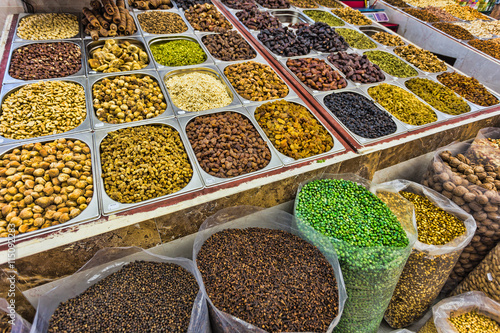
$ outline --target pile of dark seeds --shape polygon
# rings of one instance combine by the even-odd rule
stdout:
[[[308,39],[301,36],[296,36],[294,32],[286,27],[279,27],[281,28],[263,29],[257,36],[260,41],[275,54],[287,57],[306,55],[310,52],[313,43]]]
[[[314,50],[322,52],[332,52],[343,51],[347,50],[349,46],[342,36],[335,32],[335,30],[325,23],[321,22],[317,22],[312,25],[298,28],[300,29],[297,32],[297,36],[300,36],[310,41]]]

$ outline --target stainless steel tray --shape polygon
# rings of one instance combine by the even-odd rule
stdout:
[[[346,150],[345,148],[335,136],[315,114],[311,112],[307,106],[301,99],[297,98],[284,98],[285,101],[294,103],[299,104],[305,107],[309,112],[323,127],[331,136],[333,140],[334,145],[329,151],[309,157],[305,158],[297,159],[287,156],[282,153],[273,145],[271,141],[268,137],[264,136],[267,140],[272,145],[280,159],[284,165],[291,165],[302,162],[316,160],[316,159],[336,153],[341,152]],[[269,102],[262,102],[259,104],[246,107],[253,121],[258,127],[264,135],[265,133],[261,126],[258,123],[255,117],[255,112],[258,107]]]
[[[254,58],[242,60],[228,61],[217,58],[209,51],[204,41],[205,37],[211,35],[219,35],[216,33],[202,33],[198,34],[198,37],[201,42],[205,48],[209,53],[215,63],[215,64],[224,63],[236,63],[242,61],[252,61],[250,60],[257,61],[255,60],[260,59],[264,60],[264,59],[255,49],[249,42],[240,32],[236,30],[240,36],[244,39],[255,53],[255,57]]]
[[[100,187],[102,202],[102,214],[106,216],[114,214],[160,201],[202,189],[204,187],[202,183],[193,152],[180,127],[176,119],[164,119],[154,120],[155,119],[139,124],[127,124],[113,128],[95,131],[94,136],[95,151],[97,170],[97,174],[100,180],[102,177],[102,167],[100,155],[100,147],[101,143],[108,133],[124,128],[148,125],[165,125],[174,129],[179,133],[193,171],[193,175],[189,183],[184,188],[177,192],[167,195],[161,196],[157,198],[150,199],[136,203],[120,203],[110,198],[105,191],[104,182],[100,182]]]
[[[266,138],[265,134],[260,129],[258,125],[245,109],[240,107],[234,108],[226,108],[219,110],[213,111],[199,115],[191,115],[188,117],[183,117],[178,119],[182,129],[187,138],[186,126],[190,123],[190,121],[199,116],[204,116],[210,114],[225,112],[235,112],[241,114],[250,120],[252,124],[267,145],[271,153],[271,159],[267,166],[260,170],[231,178],[221,178],[213,176],[203,170],[196,158],[196,163],[206,187],[214,186],[222,183],[226,183],[230,182],[251,176],[264,173],[271,170],[280,168],[283,166],[273,146]]]
[[[283,83],[287,85],[289,92],[289,94],[282,98],[294,98],[298,97],[294,90],[290,87],[279,73],[273,69],[273,70],[283,82]],[[259,101],[255,101],[249,100],[243,97],[237,92],[236,93],[242,104],[244,105],[248,105],[254,103],[260,103]],[[222,74],[227,78],[224,73],[225,68],[232,65],[233,64],[219,64],[218,66]],[[255,62],[269,66],[272,68],[267,62],[268,61],[255,61]],[[247,61],[241,61],[239,62],[234,62],[237,63],[243,63]],[[276,99],[271,99],[273,100],[282,99],[280,98],[274,98]],[[234,87],[231,88],[236,91]],[[231,84],[229,83],[229,79],[228,82],[230,86]],[[272,100],[267,100],[270,101]]]
[[[184,34],[175,34],[163,36],[162,37],[156,36],[152,36],[146,37],[146,44],[157,70],[169,69],[190,68],[198,66],[211,65],[215,62],[214,61],[210,53],[205,46],[201,41],[196,35],[192,34],[182,33]],[[195,42],[201,47],[207,58],[203,63],[193,65],[172,67],[163,65],[157,62],[152,53],[150,49],[151,45],[159,42],[174,41],[176,40],[186,40],[190,41]]]
[[[96,130],[104,128],[110,128],[124,125],[128,124],[143,123],[152,120],[167,118],[170,118],[174,116],[172,110],[172,104],[167,95],[166,90],[163,84],[156,71],[146,71],[143,70],[139,71],[130,72],[122,73],[112,73],[101,75],[94,75],[88,79],[89,100],[91,101],[89,109],[93,122],[93,129]],[[157,81],[165,99],[167,106],[166,110],[161,114],[153,118],[118,124],[112,124],[99,120],[96,115],[95,110],[93,103],[93,95],[92,91],[95,83],[105,78],[111,78],[123,75],[137,75],[142,77],[146,75],[150,76]]]
[[[140,28],[141,33],[143,37],[156,36],[156,37],[166,35],[188,34],[193,34],[194,32],[191,27],[188,23],[184,16],[183,12],[182,12],[176,8],[171,8],[173,9],[165,10],[153,10],[156,12],[166,12],[176,14],[180,16],[183,21],[186,25],[187,28],[186,31],[180,33],[170,34],[155,34],[146,32],[140,25],[139,17],[140,15],[150,11],[151,10],[146,11],[135,9],[134,8],[133,15],[138,23]]]
[[[18,36],[17,31],[18,33],[19,24],[22,19],[28,16],[40,14],[44,14],[42,13],[20,13],[16,24],[15,32],[13,37],[13,41],[16,42],[26,42],[47,41],[54,41],[52,40],[30,40],[24,39]],[[61,39],[65,41],[72,40],[76,40],[81,39],[84,33],[83,31],[84,29],[82,23],[82,14],[80,13],[71,12],[67,12],[64,14],[69,14],[77,16],[78,23],[79,25],[79,33],[71,38]],[[53,39],[56,40],[62,40],[60,39]]]
[[[92,59],[92,56],[95,50],[101,47],[105,44],[106,40],[115,39],[119,44],[127,41],[136,46],[140,48],[147,53],[149,60],[148,65],[140,70],[154,70],[155,68],[154,61],[150,52],[144,41],[141,37],[118,37],[116,38],[112,38],[102,39],[95,41],[87,39],[85,41],[85,51],[87,59]],[[139,71],[137,70],[125,71],[109,73],[105,73],[96,71],[92,69],[87,60],[86,65],[87,75],[106,74],[129,73],[133,73]]]
[[[125,36],[119,35],[121,36],[105,37],[99,37],[99,40],[112,39],[114,39],[122,37],[126,38],[137,37],[142,37],[142,35],[140,31],[140,27],[139,23],[131,12],[129,10],[129,12],[131,16],[134,21],[135,26],[136,24],[137,31],[131,35]],[[84,27],[82,30],[82,38],[92,40],[92,37],[84,32]],[[125,1],[126,3],[128,2],[126,1]]]
[[[351,89],[328,92],[316,95],[314,97],[329,114],[361,145],[364,145],[379,141],[399,135],[408,131],[403,123],[387,111],[372,98],[367,94],[363,92],[358,88],[353,88]],[[358,94],[366,98],[371,101],[383,112],[389,115],[396,125],[396,131],[390,134],[376,138],[367,138],[362,136],[355,133],[336,116],[326,105],[324,101],[325,97],[332,94],[343,93],[348,93],[346,92],[354,93]]]
[[[18,48],[33,44],[59,43],[59,42],[70,43],[77,45],[81,51],[81,69],[75,73],[64,77],[54,78],[55,79],[59,79],[81,77],[86,77],[86,57],[82,41],[74,39],[75,40],[61,40],[39,41],[12,43],[11,48],[3,81],[3,83],[26,83],[31,82],[40,81],[40,79],[30,80],[23,80],[14,78],[10,76],[9,71],[11,64],[13,54]]]
[[[298,10],[293,9],[269,10],[269,13],[280,21],[282,25],[286,26],[291,25],[297,23],[305,23],[312,24],[316,22]]]
[[[240,107],[241,103],[237,97],[236,93],[229,82],[227,80],[224,75],[220,73],[216,66],[212,65],[205,65],[207,66],[192,67],[184,69],[177,69],[163,70],[159,72],[161,78],[166,88],[166,79],[172,76],[186,74],[192,72],[200,72],[214,75],[222,81],[226,86],[228,93],[232,99],[232,101],[229,105],[219,108],[200,111],[187,111],[180,108],[173,102],[169,95],[169,97],[171,104],[176,116],[185,116],[193,114],[198,114],[205,113],[208,111],[217,110]],[[165,88],[168,94],[169,94],[168,90],[169,89]]]
[[[52,79],[33,81],[29,83],[15,84],[7,84],[3,85],[0,97],[2,103],[0,106],[0,114],[2,113],[2,109],[1,105],[3,105],[5,99],[12,93],[26,85],[36,83],[42,81],[62,81],[73,82],[79,84],[84,88],[86,107],[86,118],[79,126],[69,131],[62,133],[53,135],[49,135],[26,139],[20,139],[22,140],[6,138],[0,135],[0,145],[13,144],[17,144],[34,140],[49,140],[55,137],[63,135],[73,135],[82,132],[90,132],[92,127],[91,116],[91,106],[90,94],[87,87],[87,79],[83,76],[78,78],[70,78]]]
[[[0,155],[4,155],[6,153],[27,143],[48,142],[63,138],[79,140],[83,142],[90,148],[91,152],[93,186],[94,193],[91,201],[87,208],[76,217],[64,223],[30,232],[16,235],[16,240],[26,239],[49,233],[59,229],[70,227],[90,221],[98,219],[100,216],[99,210],[100,196],[99,189],[98,191],[100,178],[98,178],[96,173],[97,165],[95,159],[92,133],[77,133],[73,134],[69,132],[66,134],[51,136],[51,138],[45,137],[38,138],[37,140],[27,140],[22,143],[17,143],[0,147]],[[0,244],[6,243],[8,239],[6,238],[0,238]]]

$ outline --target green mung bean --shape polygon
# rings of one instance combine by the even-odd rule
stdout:
[[[184,39],[154,43],[150,47],[153,56],[158,63],[164,66],[169,66],[171,67],[193,65],[202,63],[207,60],[207,56],[201,47],[197,42]]]
[[[401,78],[416,76],[419,75],[417,71],[400,59],[393,55],[389,53],[382,51],[368,51],[364,53],[368,58],[372,62],[377,65],[383,70],[390,75]]]
[[[340,28],[342,29],[336,29],[335,31],[344,38],[350,47],[358,49],[372,49],[378,46],[365,35],[361,33],[351,29]]]
[[[343,21],[327,12],[318,10],[304,10],[304,14],[308,16],[312,19],[317,22],[322,22],[327,24],[330,26],[344,26],[345,24]]]

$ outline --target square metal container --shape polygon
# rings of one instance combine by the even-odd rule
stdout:
[[[296,98],[298,97],[294,90],[290,87],[279,73],[272,68],[267,61],[263,60],[264,61],[254,61],[256,62],[271,67],[276,74],[283,82],[288,87],[289,91],[289,92],[286,96],[279,98],[272,99],[266,101],[270,101],[285,98]],[[244,106],[246,105],[263,102],[267,102],[265,101],[255,101],[249,100],[243,97],[237,92],[236,91],[229,82],[229,80],[228,79],[228,83],[233,89]],[[227,80],[227,78],[224,73],[225,68],[232,65],[236,63],[243,63],[248,61],[238,61],[240,62],[219,64],[218,66],[221,72],[224,76]],[[250,60],[253,61],[255,60]]]
[[[251,49],[255,52],[256,56],[255,57],[251,59],[241,60],[230,61],[222,60],[217,58],[211,53],[207,47],[204,42],[204,38],[207,36],[212,35],[220,35],[217,33],[208,33],[210,32],[202,33],[198,34],[198,38],[205,48],[209,53],[215,63],[215,64],[224,63],[234,63],[242,61],[259,61],[264,60],[264,59],[240,32],[236,30],[241,37],[247,42]]]
[[[417,68],[400,57],[395,54],[392,50],[386,49],[373,49],[371,50],[367,50],[357,51],[358,54],[362,55],[366,52],[375,51],[379,51],[384,52],[390,54],[409,66],[414,69],[417,73],[416,75],[409,77],[410,78],[412,77],[423,76],[426,74]],[[397,80],[401,78],[389,74],[383,70],[384,74],[388,74],[387,75],[386,81],[389,81],[389,78],[392,78],[392,80]],[[375,63],[370,60],[371,62],[375,64]]]
[[[133,126],[130,124],[141,124],[149,121],[166,118],[171,118],[174,116],[172,110],[172,104],[168,97],[167,98],[166,90],[158,75],[157,71],[144,71],[143,70],[139,71],[118,73],[112,73],[101,75],[95,75],[91,76],[88,80],[88,86],[90,105],[88,109],[93,121],[93,125],[92,129],[96,130],[104,128],[112,128],[121,126],[129,124],[129,126]],[[147,75],[151,77],[157,81],[160,88],[165,99],[167,106],[166,110],[161,114],[153,118],[118,124],[113,124],[107,123],[98,119],[96,113],[93,102],[93,94],[92,92],[94,84],[101,80],[105,78],[111,78],[123,75],[134,75],[143,76]]]
[[[127,36],[125,35],[120,35],[109,37],[105,37],[99,36],[99,40],[112,39],[123,37],[125,38],[138,37],[142,37],[140,26],[139,22],[138,22],[130,10],[129,13],[134,21],[134,23],[136,26],[137,30],[136,32],[132,34]],[[82,38],[92,40],[91,36],[86,34],[84,30],[86,28],[84,27],[83,26],[82,33]]]
[[[236,93],[229,82],[227,80],[224,75],[220,73],[216,66],[212,65],[205,65],[207,66],[202,66],[177,69],[163,70],[159,72],[160,76],[165,86],[165,90],[167,91],[173,109],[176,116],[183,116],[200,114],[223,109],[241,107],[241,103],[237,97]],[[220,108],[204,110],[200,111],[187,111],[182,109],[175,105],[175,104],[170,97],[170,93],[166,87],[166,80],[172,76],[186,74],[193,72],[198,72],[215,75],[221,82],[225,84],[228,94],[232,98],[232,102],[228,105]]]
[[[1,104],[0,105],[0,114],[2,114],[2,109],[1,105],[3,105],[5,99],[12,93],[27,85],[43,81],[62,81],[73,82],[81,85],[84,89],[86,106],[86,118],[79,126],[69,131],[62,133],[51,135],[41,136],[33,138],[21,139],[22,140],[6,138],[0,135],[0,146],[8,144],[17,144],[35,140],[43,140],[48,141],[55,137],[63,135],[67,136],[82,132],[90,132],[92,128],[91,113],[91,105],[90,94],[87,87],[87,79],[83,76],[78,78],[70,78],[50,79],[33,81],[29,83],[7,84],[3,85],[0,95]]]
[[[146,11],[142,10],[134,9],[133,14],[134,18],[135,16],[136,21],[139,25],[140,31],[143,37],[145,38],[151,36],[159,37],[160,36],[168,35],[187,34],[194,34],[194,31],[193,31],[188,23],[185,18],[183,12],[182,12],[176,8],[171,8],[173,9],[165,10],[153,10],[156,12],[164,12],[176,14],[180,16],[183,21],[186,25],[187,29],[183,32],[172,34],[157,34],[149,33],[144,30],[140,24],[139,17],[139,15],[143,14],[147,12],[151,12],[151,10]]]
[[[16,49],[29,45],[34,44],[60,43],[58,42],[71,43],[77,45],[81,51],[81,69],[75,73],[71,75],[63,77],[55,78],[53,79],[59,79],[81,77],[86,77],[86,57],[85,52],[82,41],[74,39],[76,40],[60,40],[42,41],[26,42],[12,43],[11,48],[3,81],[3,83],[27,83],[31,82],[40,81],[40,79],[32,80],[23,80],[14,78],[10,76],[9,71],[13,55]],[[46,78],[41,80],[47,80]]]
[[[332,117],[357,141],[360,145],[364,145],[379,141],[399,135],[407,132],[407,129],[403,123],[387,111],[372,98],[368,95],[363,92],[358,88],[351,88],[344,90],[336,91],[332,91],[320,94],[315,95],[314,97],[328,113]],[[343,93],[348,93],[346,92],[354,93],[358,94],[366,98],[371,101],[383,112],[389,115],[396,125],[396,132],[380,137],[376,138],[367,138],[360,135],[356,134],[345,125],[326,105],[324,101],[325,97],[332,94]]]
[[[154,61],[148,47],[147,46],[142,37],[120,37],[112,39],[116,40],[118,44],[120,44],[126,41],[130,42],[133,45],[137,46],[147,53],[149,59],[149,63],[146,67],[139,70],[124,71],[120,72],[106,73],[96,71],[92,69],[87,60],[86,65],[87,74],[90,75],[108,74],[127,73],[133,73],[142,70],[154,70],[155,68]],[[84,41],[85,47],[86,59],[92,59],[92,55],[95,50],[105,45],[106,40],[110,40],[109,39],[102,39],[95,41],[87,39]]]
[[[0,155],[3,155],[8,152],[25,144],[30,143],[42,142],[43,143],[53,141],[60,138],[79,140],[85,143],[90,148],[91,152],[93,186],[93,196],[91,201],[87,208],[76,217],[64,223],[30,232],[16,235],[16,239],[19,240],[31,238],[51,232],[60,229],[84,223],[90,221],[98,219],[100,216],[99,210],[100,196],[99,190],[100,184],[99,185],[100,178],[98,178],[96,173],[97,165],[95,159],[92,133],[88,132],[89,133],[83,133],[67,134],[51,136],[51,138],[45,137],[41,137],[35,140],[26,140],[25,142],[8,145],[0,147]],[[8,238],[0,238],[0,244],[6,243]]]
[[[190,121],[199,116],[206,116],[206,115],[224,112],[233,112],[238,113],[249,119],[249,120],[261,137],[267,145],[271,153],[271,159],[267,166],[260,170],[229,178],[221,178],[213,176],[203,170],[196,158],[197,169],[198,168],[204,183],[206,187],[214,186],[223,183],[227,183],[251,176],[264,173],[271,170],[277,169],[283,167],[282,163],[278,157],[278,154],[271,143],[267,140],[265,135],[261,130],[257,123],[254,121],[253,117],[249,117],[248,113],[244,108],[238,107],[232,108],[228,107],[223,109],[209,112],[199,115],[194,114],[187,117],[178,118],[178,120],[189,144],[192,150],[191,144],[187,138],[186,128]]]
[[[333,140],[334,145],[329,151],[309,157],[305,158],[297,159],[287,156],[281,153],[272,143],[270,139],[266,136],[264,131],[257,121],[255,116],[255,112],[258,107],[266,103],[267,102],[262,102],[259,104],[246,107],[247,110],[251,117],[253,121],[258,127],[258,128],[264,135],[264,136],[271,146],[275,149],[276,153],[282,162],[285,166],[300,163],[306,161],[311,161],[326,156],[336,153],[341,152],[346,150],[345,148],[335,136],[316,115],[312,112],[310,110],[302,100],[298,98],[285,98],[283,100],[301,105],[305,107],[309,112],[323,127],[331,136]]]
[[[214,61],[211,56],[210,52],[207,50],[205,46],[197,36],[193,34],[184,33],[182,34],[174,34],[170,35],[158,36],[152,35],[145,38],[146,42],[146,46],[151,56],[152,61],[158,70],[187,68],[190,68],[198,66],[213,65]],[[152,53],[150,48],[154,43],[171,41],[175,41],[177,40],[186,40],[198,43],[207,57],[205,61],[199,64],[183,66],[176,66],[172,67],[163,65],[157,62]]]
[[[94,132],[94,138],[97,176],[102,180],[102,166],[100,154],[100,146],[103,140],[110,132],[117,131],[118,129],[149,125],[166,125],[174,129],[179,133],[193,171],[193,175],[189,183],[182,189],[174,193],[150,199],[136,203],[120,203],[110,198],[106,193],[103,181],[99,183],[102,201],[102,215],[107,216],[160,201],[202,189],[204,187],[202,183],[193,152],[181,129],[176,119],[154,119],[147,122],[128,124],[123,124],[118,127],[100,130]]]
[[[313,20],[298,10],[290,8],[291,9],[285,9],[275,10],[269,9],[269,13],[280,21],[283,26],[287,26],[292,25],[296,23],[304,23],[313,24],[315,20]]]
[[[314,58],[325,61],[326,65],[336,72],[338,72],[346,81],[347,85],[346,87],[334,90],[328,90],[324,91],[316,90],[310,87],[301,81],[296,75],[287,65],[288,59],[284,61],[284,59],[280,61],[281,65],[294,77],[296,81],[300,83],[302,87],[312,95],[321,93],[326,92],[330,92],[339,90],[339,91],[355,87],[355,85],[352,81],[348,80],[343,73],[334,66],[327,61],[327,56],[322,55],[320,56],[311,57],[309,56],[303,56],[288,58],[292,59]]]
[[[44,14],[42,13],[21,13],[19,14],[13,38],[14,43],[15,42],[26,42],[49,41],[62,40],[64,41],[81,39],[83,37],[84,31],[83,33],[84,28],[81,22],[82,22],[82,13],[80,13],[68,12],[63,14],[70,14],[76,16],[78,21],[79,27],[79,33],[76,35],[70,38],[63,39],[45,40],[30,40],[24,39],[18,36],[18,32],[19,24],[21,20],[28,16],[40,14]]]

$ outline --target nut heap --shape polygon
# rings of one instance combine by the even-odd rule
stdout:
[[[186,74],[175,75],[170,77],[166,81],[166,86],[173,103],[180,109],[191,112],[219,108],[229,105],[232,101],[232,97],[229,93],[227,87],[215,74],[193,71]]]
[[[327,152],[332,149],[334,145],[332,137],[317,119],[303,106],[299,104],[282,100],[272,102],[268,102],[258,107],[255,111],[255,118],[276,149],[286,156],[296,159],[306,158]]]
[[[169,12],[157,11],[145,11],[147,12],[137,15],[138,20],[142,29],[143,30],[148,33],[155,34],[175,34],[184,32],[188,30],[187,26],[179,14]]]
[[[418,68],[423,71],[434,73],[445,71],[447,68],[446,64],[431,52],[417,47],[413,45],[409,44],[409,45],[398,47],[394,49],[395,53]]]
[[[235,64],[228,66],[224,69],[224,73],[227,78],[239,95],[248,100],[257,101],[263,101],[273,99],[286,97],[290,91],[287,86],[270,66],[252,61],[247,62]]]
[[[470,106],[461,98],[455,95],[455,93],[449,88],[429,79],[421,78],[414,78],[405,82],[405,87],[429,104],[438,110],[447,114],[453,115],[457,115],[465,113],[471,110]]]
[[[49,13],[47,14],[36,14],[27,16],[20,20],[17,30],[18,37],[28,40],[40,40],[65,39],[75,37],[79,32],[79,23],[77,17],[71,14],[57,13]]]
[[[248,10],[252,9],[253,8],[257,8],[257,6],[253,0],[222,0],[221,2],[228,7],[233,9]]]
[[[409,14],[415,17],[416,18],[426,22],[432,22],[430,23],[437,22],[441,22],[440,18],[431,13],[425,9],[406,8],[404,11]]]
[[[39,43],[31,44],[17,48],[12,52],[11,61],[9,69],[9,75],[14,78],[22,80],[34,80],[63,77],[69,76],[78,72],[82,67],[82,55],[80,47],[77,44],[64,42],[57,42],[55,43]]]
[[[328,56],[328,61],[340,70],[349,80],[360,83],[372,83],[384,81],[385,77],[378,65],[373,65],[368,59],[366,55],[362,56],[354,53],[340,52],[333,53]]]
[[[468,31],[475,36],[482,38],[490,38],[494,35],[500,35],[500,21],[486,21],[476,20],[469,23],[454,23],[464,28]]]
[[[173,7],[173,6],[170,0],[128,0],[129,5],[135,8],[142,10],[167,9],[169,9]]]
[[[441,20],[439,21],[449,22],[453,22],[458,21],[458,18],[457,18],[450,14],[446,11],[439,7],[429,6],[425,8],[428,12],[436,16]]]
[[[267,166],[271,159],[271,153],[267,145],[248,118],[239,113],[233,112],[222,112],[195,117],[186,127],[186,133],[198,161],[203,170],[213,176],[221,178],[229,178],[257,171]]]
[[[257,30],[269,29],[274,28],[278,28],[282,26],[279,20],[268,12],[261,11],[256,8],[246,9],[242,11],[236,12],[236,16],[248,29]]]
[[[0,205],[1,209],[0,232],[0,237],[7,237],[6,227],[11,225],[15,225],[15,234],[29,232],[67,222],[76,217],[87,208],[93,197],[93,185],[91,155],[90,148],[84,143],[78,140],[59,139],[51,142],[26,144],[3,155],[0,159]]]
[[[340,29],[336,29],[336,32],[344,38],[350,47],[358,49],[372,49],[377,48],[377,45],[372,41],[364,34],[356,31],[352,29],[342,28]]]
[[[106,73],[126,71],[139,70],[146,67],[149,63],[149,59],[147,54],[141,46],[136,45],[127,40],[108,39],[103,46],[96,49],[91,52],[92,58],[88,60],[91,69],[100,72]]]
[[[477,164],[483,164],[481,165],[489,164],[495,168],[500,167],[500,154],[497,153],[500,152],[500,139],[495,139],[487,136],[491,135],[482,135],[478,134],[474,140],[472,144],[467,153],[467,157],[469,158]]]
[[[437,117],[434,111],[428,106],[420,101],[412,94],[403,89],[393,85],[383,83],[383,84],[369,88],[367,93],[388,111],[401,121],[408,124],[416,126],[427,124],[436,121]]]
[[[468,6],[462,6],[458,4],[454,3],[443,7],[444,10],[454,16],[460,19],[468,21],[473,21],[477,19],[484,20],[490,20],[490,18],[489,17],[482,14],[480,12],[473,8]]]
[[[202,41],[212,56],[217,59],[225,61],[249,60],[255,58],[257,54],[244,38],[236,31],[230,31],[220,34],[213,34],[202,37]]]
[[[85,27],[85,32],[95,41],[102,37],[126,36],[131,35],[138,31],[133,18],[125,6],[125,0],[94,0],[90,2],[91,9],[84,7],[82,10],[84,17],[82,22]]]
[[[446,73],[440,74],[437,78],[441,83],[451,89],[456,93],[473,103],[483,106],[490,106],[498,104],[499,100],[493,95],[476,79],[472,77],[468,77],[455,72],[453,73]]]
[[[473,41],[469,41],[469,45],[470,45],[479,50],[497,59],[500,59],[500,44],[489,40],[471,40]]]
[[[181,8],[185,11],[194,6],[197,4],[201,5],[202,4],[212,4],[211,0],[175,0],[175,2],[177,5],[177,6]]]
[[[324,97],[324,102],[327,108],[352,132],[365,138],[377,138],[394,133],[398,129],[391,116],[377,107],[374,102],[359,94],[351,92],[343,92],[336,94],[331,94]]]
[[[391,54],[387,52],[381,51],[375,50],[377,51],[368,51],[364,53],[371,62],[377,65],[384,71],[390,75],[401,78],[416,76],[418,75],[418,72],[413,68],[402,60]]]
[[[100,153],[102,169],[102,178],[106,194],[112,199],[121,203],[135,203],[171,194],[182,190],[190,181],[193,175],[193,171],[179,133],[171,127],[162,125],[146,125],[121,129],[109,133],[102,141],[100,145]]]
[[[151,44],[150,47],[151,52],[156,62],[161,65],[170,67],[194,65],[204,63],[207,59],[207,55],[198,42],[194,39],[187,39],[180,38],[176,39],[163,41],[156,41]]]
[[[389,46],[401,46],[405,45],[405,42],[398,36],[397,35],[385,32],[378,32],[372,36],[373,39],[378,42],[384,45]]]
[[[92,88],[93,105],[98,119],[111,124],[116,124],[136,121],[153,118],[163,113],[167,107],[164,96],[156,79],[148,75],[121,75],[123,76],[107,77],[96,82]]]
[[[265,29],[260,32],[257,37],[265,46],[275,54],[287,57],[306,55],[309,53],[312,48],[312,42],[301,36],[296,36],[294,32],[286,27],[281,27],[279,28]]]
[[[373,22],[357,10],[355,10],[350,7],[345,7],[341,9],[333,9],[332,12],[334,14],[340,18],[344,21],[350,24],[357,25],[369,25]]]
[[[423,178],[422,184],[432,188],[450,199],[464,210],[473,216],[477,225],[477,230],[469,245],[465,247],[443,290],[447,293],[455,288],[457,284],[471,272],[496,244],[500,238],[500,216],[498,212],[500,204],[500,196],[498,192],[500,188],[500,176],[497,169],[490,165],[483,165],[475,164],[461,153],[454,156],[450,151],[444,150],[436,156]]]
[[[297,76],[299,80],[312,89],[322,91],[335,90],[345,88],[347,84],[346,80],[336,71],[334,70],[323,60],[315,58],[302,58],[298,59],[289,59],[286,64],[289,69]]]
[[[265,8],[272,9],[286,9],[290,8],[290,4],[288,0],[256,0],[256,2],[260,5]]]
[[[79,126],[86,119],[86,107],[85,94],[83,86],[77,83],[66,81],[40,81],[42,82],[24,85],[20,89],[8,94],[2,104],[2,114],[0,117],[0,135],[7,138],[19,140],[67,132]]]
[[[231,23],[225,18],[223,14],[219,12],[215,6],[211,4],[197,4],[190,8],[185,12],[185,16],[188,21],[195,30],[209,32],[223,32],[227,30],[231,30],[233,27]]]
[[[500,332],[500,324],[493,319],[483,314],[481,314],[474,310],[460,315],[448,318],[458,333],[496,333]]]
[[[331,52],[344,51],[348,49],[348,45],[342,36],[335,32],[335,30],[325,23],[321,22],[317,22],[312,25],[300,27],[297,32],[297,37],[301,37],[307,40],[311,43],[313,50],[321,52]]]
[[[343,21],[337,18],[331,14],[325,11],[317,10],[304,10],[303,13],[308,16],[316,22],[322,22],[327,24],[330,26],[344,26],[345,24]]]
[[[322,6],[329,8],[343,8],[344,6],[342,4],[335,0],[316,0],[316,3]]]
[[[318,6],[315,2],[314,0],[288,0],[290,3],[292,5],[299,8],[318,8]]]
[[[461,40],[471,40],[475,38],[469,31],[455,24],[451,23],[434,23],[433,26],[451,36]]]

